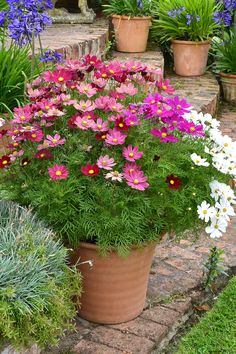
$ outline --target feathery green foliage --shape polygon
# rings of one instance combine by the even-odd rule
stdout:
[[[154,40],[158,40],[163,43],[174,39],[183,40],[202,41],[211,38],[220,27],[213,19],[214,13],[220,9],[220,3],[216,4],[216,0],[158,0],[154,16],[156,17],[153,21],[151,32],[151,38]],[[175,11],[179,11],[179,13],[172,13]],[[193,17],[190,21],[189,15]]]
[[[149,0],[142,0],[142,6],[138,8],[137,0],[110,0],[108,4],[104,4],[103,7],[103,12],[107,15],[111,15],[116,14],[116,15],[137,16],[151,16],[152,14],[153,6],[153,2]]]
[[[224,32],[223,41],[219,39],[215,39],[213,43],[214,55],[214,63],[213,67],[216,72],[222,72],[230,74],[236,74],[236,28],[229,32],[230,33]]]
[[[71,327],[70,320],[75,316],[75,306],[71,299],[75,294],[80,295],[80,275],[66,265],[67,257],[67,251],[59,242],[54,240],[54,234],[29,211],[11,202],[0,201],[0,319],[0,338],[2,343],[9,342],[16,349],[30,346],[35,343],[42,347],[49,343],[56,344],[59,336],[63,335],[64,330]]]

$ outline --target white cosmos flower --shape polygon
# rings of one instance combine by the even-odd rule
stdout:
[[[197,212],[198,214],[200,219],[206,221],[204,222],[209,222],[209,220],[213,218],[217,214],[217,210],[214,207],[210,206],[210,204],[205,201],[204,201],[201,203],[202,204],[197,206]]]
[[[229,221],[230,219],[229,215],[230,216],[234,216],[235,214],[234,209],[229,202],[229,201],[223,198],[222,200],[221,198],[220,202],[217,202],[215,206],[219,211],[219,217],[223,216],[225,219]]]
[[[231,204],[236,204],[236,197],[233,189],[228,185],[224,183],[218,182],[217,180],[213,180],[209,185],[211,189],[211,197],[215,199],[215,201],[217,201],[221,198],[226,200]]]
[[[106,174],[105,177],[107,179],[111,178],[112,181],[115,181],[122,182],[123,176],[123,174],[118,172],[119,171],[113,171],[111,172]]]
[[[203,158],[195,153],[192,153],[194,154],[190,154],[192,155],[190,156],[195,165],[199,166],[203,166],[208,167],[209,165],[210,164],[206,161],[207,160]]]
[[[210,237],[213,238],[218,238],[222,236],[222,233],[226,232],[227,222],[227,221],[222,218],[220,219],[215,218],[213,219],[212,220],[211,225],[206,227],[205,229],[206,233],[210,234]]]

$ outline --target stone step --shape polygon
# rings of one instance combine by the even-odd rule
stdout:
[[[64,55],[66,59],[76,59],[81,57],[87,54],[91,54],[95,55],[99,57],[103,57],[105,52],[108,41],[109,25],[106,19],[101,18],[95,20],[94,24],[54,24],[51,26],[47,27],[41,36],[42,43],[43,49],[51,49],[56,51]],[[37,49],[39,52],[39,45]]]

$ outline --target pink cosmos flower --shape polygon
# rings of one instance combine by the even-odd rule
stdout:
[[[86,130],[90,129],[93,125],[93,120],[89,119],[86,117],[82,117],[78,116],[75,120],[74,123],[76,126],[82,130]]]
[[[107,83],[107,81],[105,79],[101,78],[95,78],[94,77],[93,82],[92,84],[96,87],[101,89],[105,87]]]
[[[112,98],[111,97],[108,105],[108,109],[113,112],[118,112],[118,113],[123,111],[123,105],[119,103],[117,103],[116,99]]]
[[[36,102],[35,106],[38,107],[36,108],[44,111],[48,111],[50,108],[55,107],[55,103],[51,100],[47,99],[41,99],[40,101]]]
[[[114,145],[120,145],[124,144],[125,140],[127,136],[127,135],[120,132],[115,129],[111,130],[110,130],[106,137],[105,141],[107,144]]]
[[[116,163],[114,163],[114,158],[111,158],[107,155],[103,156],[99,156],[101,157],[97,160],[97,164],[99,168],[107,170],[112,170],[112,167],[116,165]]]
[[[120,100],[124,100],[126,96],[124,94],[120,93],[119,93],[116,91],[110,91],[109,96],[116,99]]]
[[[147,67],[144,63],[131,60],[129,61],[128,61],[124,63],[123,64],[123,69],[124,69],[129,72],[134,73],[138,72],[145,71],[146,67]]]
[[[83,112],[88,112],[92,111],[96,108],[93,102],[89,100],[85,101],[82,100],[78,103],[74,104],[74,108]]]
[[[141,167],[135,163],[125,163],[124,167],[123,165],[123,170],[124,174],[130,174],[136,171],[141,171]]]
[[[107,72],[110,77],[118,76],[122,75],[123,71],[121,67],[121,63],[117,61],[111,61],[107,66]]]
[[[183,119],[181,119],[183,120],[179,123],[178,128],[181,132],[184,132],[190,135],[197,136],[205,136],[204,129],[203,130],[203,125],[196,125],[192,122],[188,122],[187,120]]]
[[[143,152],[139,151],[138,150],[138,146],[132,147],[132,145],[127,146],[129,147],[124,147],[123,150],[123,156],[124,156],[126,160],[133,162],[134,162],[139,159],[143,156]]]
[[[147,177],[145,176],[144,175],[142,171],[135,171],[129,174],[125,173],[124,175],[124,179],[125,177],[127,183],[131,188],[143,191],[144,190],[149,187],[149,184],[147,182]]]
[[[65,113],[64,111],[60,110],[55,107],[54,107],[50,109],[49,109],[45,116],[48,117],[59,117],[64,115]]]
[[[173,135],[168,134],[168,132],[167,128],[161,128],[161,130],[158,130],[154,128],[154,129],[151,130],[151,134],[156,137],[159,137],[161,142],[165,142],[163,143],[170,142],[176,142],[180,139],[177,138]]]
[[[17,157],[19,157],[23,155],[24,154],[24,150],[20,149],[22,150],[15,150],[9,155],[11,160],[11,161],[15,161]]]
[[[97,132],[98,131],[103,132],[108,130],[109,129],[108,122],[106,121],[104,121],[100,118],[99,117],[95,123],[93,120],[91,126],[92,130]]]
[[[57,69],[54,71],[53,72],[49,71],[45,71],[43,75],[45,82],[54,82],[59,84],[63,84],[67,81],[71,80],[73,77],[73,73],[71,70],[67,70],[63,68],[59,69]]]
[[[138,90],[132,83],[127,83],[129,84],[121,84],[116,90],[117,92],[122,94],[126,94],[130,96],[133,96],[137,94]]]
[[[108,96],[103,96],[96,98],[94,102],[95,103],[95,107],[98,109],[107,110],[108,108],[109,103],[110,101],[110,97]]]
[[[67,179],[69,173],[66,167],[62,165],[58,165],[56,163],[53,167],[49,168],[48,167],[48,172],[51,179],[54,180],[58,180]]]
[[[141,120],[135,115],[129,115],[125,120],[126,125],[131,127],[133,126],[137,126],[141,124]]]
[[[93,87],[92,86],[91,84],[87,84],[81,83],[81,84],[77,86],[77,88],[79,92],[82,95],[83,94],[90,98],[90,97],[94,96],[97,92],[97,89]]]
[[[42,131],[43,130],[36,130],[38,131],[34,131],[25,133],[25,136],[27,140],[39,142],[43,139],[44,135]]]
[[[14,118],[12,121],[13,124],[21,124],[29,122],[32,119],[33,115],[32,108],[30,105],[25,105],[27,106],[16,108],[14,108]]]
[[[59,145],[63,145],[65,143],[65,139],[61,139],[60,135],[56,133],[54,137],[50,135],[47,135],[46,138],[48,139],[44,140],[45,141],[43,142],[48,144],[48,147],[55,147]]]
[[[168,98],[166,101],[167,104],[171,107],[173,111],[179,113],[177,114],[181,115],[190,111],[191,105],[187,103],[188,102],[184,99],[181,100],[178,96],[173,97],[175,98]]]
[[[161,80],[156,81],[156,87],[157,87],[161,90],[171,95],[175,92],[175,91],[174,87],[170,85],[170,80],[165,80],[159,79]]]
[[[71,95],[70,94],[66,94],[62,93],[63,94],[60,94],[58,98],[61,103],[63,103],[64,106],[68,106],[76,104],[77,101],[73,99],[71,99]]]

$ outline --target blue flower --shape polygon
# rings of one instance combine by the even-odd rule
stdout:
[[[4,26],[6,14],[5,11],[0,11],[0,27],[3,27]]]
[[[228,10],[225,10],[221,12],[215,12],[214,15],[213,20],[217,23],[222,25],[226,25],[224,26],[229,27],[231,23],[232,19],[232,15],[231,14]]]
[[[186,14],[187,21],[187,25],[190,25],[192,21],[192,15],[188,14]]]
[[[48,62],[52,62],[54,63],[59,62],[63,62],[64,60],[64,59],[63,55],[52,50],[49,50],[40,55],[40,61],[45,63]]]
[[[141,8],[142,10],[143,6],[142,0],[137,0],[137,6],[140,10]]]

